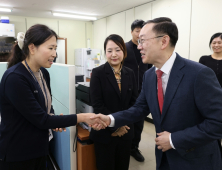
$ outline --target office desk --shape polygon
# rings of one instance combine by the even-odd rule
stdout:
[[[97,170],[96,167],[96,160],[95,155],[94,144],[86,145],[81,144],[78,140],[77,142],[77,170]],[[89,138],[89,131],[85,129],[82,129],[79,125],[77,126],[78,132],[78,137],[81,141],[88,140]]]

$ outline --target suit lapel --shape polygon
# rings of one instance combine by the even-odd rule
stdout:
[[[29,72],[25,66],[21,63],[24,67],[23,66],[24,73],[28,78],[29,76],[29,78],[32,82],[34,86],[34,90],[36,91],[37,89],[38,93],[40,105],[44,108],[42,109],[45,109],[46,111],[45,98],[43,94],[42,90],[38,84],[34,79],[30,72]]]
[[[184,73],[179,70],[183,67],[184,67],[184,62],[182,58],[177,54],[177,56],[173,65],[168,82],[166,92],[165,94],[163,108],[161,118],[161,122],[162,122],[165,116],[173,98],[175,95],[181,81],[184,75]]]
[[[109,81],[115,90],[119,97],[122,97],[120,95],[120,91],[118,86],[117,81],[115,77],[112,69],[108,62],[106,62],[105,65],[105,69],[106,75]]]
[[[124,101],[126,96],[127,96],[128,87],[129,81],[129,75],[127,71],[124,67],[122,67],[121,78],[121,91],[122,101]]]

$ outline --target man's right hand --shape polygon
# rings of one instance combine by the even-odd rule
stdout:
[[[109,126],[111,122],[111,120],[109,116],[101,114],[97,114],[91,117],[92,121],[94,119],[98,119],[98,118],[104,122],[105,122],[107,126]],[[101,130],[103,126],[102,124],[95,124],[91,127],[96,130]]]

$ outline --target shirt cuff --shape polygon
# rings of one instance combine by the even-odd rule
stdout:
[[[171,137],[171,133],[170,132],[169,138],[171,147],[174,149],[175,149],[174,145],[173,145]]]
[[[111,115],[107,115],[110,117],[111,121],[109,126],[107,127],[114,127],[115,125],[115,120],[113,116]]]

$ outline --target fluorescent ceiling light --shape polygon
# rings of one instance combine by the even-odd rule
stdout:
[[[12,12],[12,9],[6,8],[1,8],[0,6],[0,11],[3,12]]]
[[[55,16],[64,17],[73,18],[80,19],[93,20],[97,20],[97,18],[95,17],[85,16],[77,15],[67,14],[61,13],[57,13],[53,12],[52,14]]]
[[[93,16],[95,17],[99,14],[91,13],[77,12],[69,11],[63,12],[65,11],[52,11],[52,13],[63,13],[73,15],[78,15],[89,16]]]

